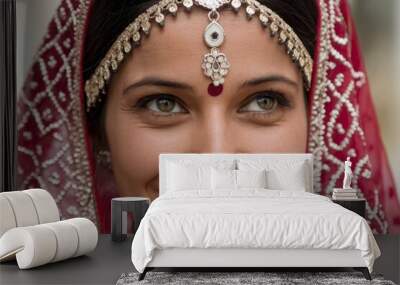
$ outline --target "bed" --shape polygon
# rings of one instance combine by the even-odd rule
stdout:
[[[156,268],[211,267],[238,268],[303,267],[351,267],[362,271],[365,277],[370,280],[374,261],[381,254],[367,221],[360,216],[334,203],[327,197],[313,193],[313,160],[311,154],[159,154],[159,197],[152,202],[133,239],[131,256],[133,264],[140,274],[139,280],[143,279],[147,271]]]

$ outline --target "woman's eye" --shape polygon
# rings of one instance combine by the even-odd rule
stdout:
[[[243,111],[248,112],[259,112],[270,113],[274,112],[277,108],[287,106],[289,106],[289,102],[282,94],[274,92],[268,92],[266,93],[257,95],[248,103],[243,107],[240,110],[242,113]]]
[[[161,95],[154,98],[148,98],[143,102],[140,103],[140,104],[142,108],[146,108],[154,112],[161,113],[181,113],[185,112],[185,109],[178,103],[176,99],[175,99],[171,96],[163,96]]]

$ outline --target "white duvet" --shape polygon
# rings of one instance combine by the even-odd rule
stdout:
[[[136,269],[141,273],[152,258],[155,249],[176,248],[299,248],[330,249],[359,249],[370,273],[375,259],[380,256],[380,251],[366,220],[354,213],[334,203],[328,198],[320,195],[297,191],[285,191],[258,189],[248,189],[239,191],[211,193],[194,191],[174,192],[164,194],[152,202],[135,235],[132,245],[132,261]]]

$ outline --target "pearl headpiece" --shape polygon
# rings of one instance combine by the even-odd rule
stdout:
[[[128,25],[113,44],[90,78],[85,82],[86,103],[88,112],[95,105],[97,101],[101,101],[101,93],[105,93],[105,87],[111,76],[111,71],[116,71],[126,55],[132,52],[133,47],[139,45],[143,34],[149,35],[151,27],[151,21],[154,21],[161,26],[164,26],[165,20],[165,15],[169,13],[175,16],[179,7],[183,6],[186,11],[190,11],[194,5],[200,6],[209,10],[208,17],[210,21],[203,34],[204,40],[207,45],[210,49],[210,52],[204,55],[201,65],[204,75],[210,78],[212,82],[209,87],[209,93],[211,88],[216,87],[220,90],[216,92],[222,92],[222,85],[226,76],[229,72],[230,64],[226,55],[220,51],[219,47],[223,44],[225,38],[224,29],[218,22],[220,16],[218,9],[226,5],[230,5],[236,12],[242,7],[244,7],[249,21],[253,16],[257,16],[264,27],[268,27],[271,35],[278,38],[279,43],[283,45],[287,53],[298,66],[303,74],[306,89],[310,89],[313,60],[305,47],[293,30],[280,16],[264,5],[255,0],[162,0],[150,7],[136,18],[132,23]]]

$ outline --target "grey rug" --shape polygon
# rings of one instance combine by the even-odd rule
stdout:
[[[331,285],[360,284],[395,285],[393,281],[384,280],[382,276],[372,274],[372,281],[366,280],[361,272],[161,272],[151,271],[146,274],[145,280],[138,281],[139,273],[126,273],[122,274],[116,284],[118,285],[145,284],[155,284],[159,285],[168,284],[176,285],[191,284],[221,284],[225,285],[242,284],[294,285],[301,284],[326,284]]]

